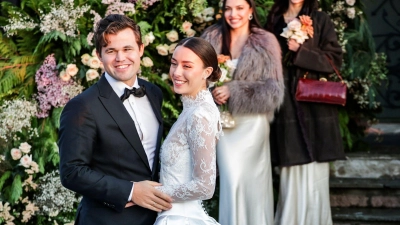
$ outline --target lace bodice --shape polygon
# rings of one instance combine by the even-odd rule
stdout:
[[[183,110],[175,123],[172,127],[161,148],[160,157],[161,163],[160,182],[164,186],[156,187],[161,191],[171,196],[175,202],[193,200],[202,200],[211,198],[214,192],[216,176],[216,141],[222,133],[219,112],[213,100],[211,93],[207,89],[199,92],[195,98],[184,96],[180,97],[183,103]]]

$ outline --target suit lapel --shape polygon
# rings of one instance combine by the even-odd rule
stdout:
[[[98,97],[104,106],[116,123],[120,128],[122,133],[140,157],[150,172],[150,167],[148,161],[147,156],[144,149],[136,129],[134,122],[127,111],[121,101],[115,93],[110,85],[106,79],[104,75],[100,78],[98,83],[100,96]]]
[[[161,141],[163,128],[163,123],[162,119],[161,110],[159,106],[161,103],[159,102],[161,98],[155,94],[157,93],[154,89],[153,91],[154,85],[150,85],[149,83],[145,82],[141,79],[138,79],[139,86],[140,85],[144,85],[146,89],[146,96],[147,96],[152,108],[155,115],[159,123],[159,128],[157,136],[157,144],[155,152],[154,160],[153,164],[152,177],[153,180],[157,180],[159,169],[158,167],[159,163],[159,153],[161,145]]]

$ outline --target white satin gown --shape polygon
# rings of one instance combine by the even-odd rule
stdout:
[[[172,127],[161,148],[160,157],[161,162],[160,181],[163,186],[157,188],[172,197],[174,201],[170,210],[159,213],[155,223],[157,225],[217,225],[218,223],[206,213],[202,205],[202,201],[212,197],[215,189],[216,179],[216,141],[222,133],[219,111],[214,102],[211,93],[207,90],[201,90],[194,99],[187,96],[182,96],[183,110],[178,119]]]

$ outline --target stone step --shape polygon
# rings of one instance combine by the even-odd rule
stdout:
[[[372,224],[389,225],[400,224],[400,209],[380,209],[372,208],[374,209],[368,208],[332,208],[332,217],[334,224],[339,225],[368,225]]]
[[[394,189],[400,189],[400,179],[388,178],[389,179],[381,178],[341,178],[333,177],[331,178],[330,179],[330,187],[333,188],[337,188],[366,189],[381,189],[385,188]]]

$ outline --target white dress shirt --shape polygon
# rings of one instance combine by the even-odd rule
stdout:
[[[123,104],[135,123],[135,126],[138,133],[144,149],[146,153],[150,169],[152,169],[155,153],[157,142],[157,136],[159,127],[159,123],[155,115],[148,98],[146,95],[142,97],[135,97],[134,95],[130,95],[129,98],[124,101]],[[127,88],[132,89],[133,87],[138,88],[140,87],[136,78],[134,85],[130,87],[121,81],[115,79],[105,72],[105,77],[119,98],[124,93],[124,89]],[[129,200],[132,198],[129,196]]]

